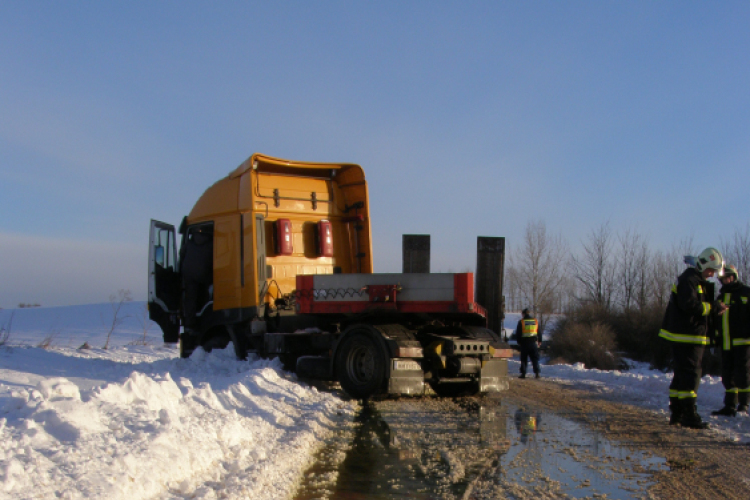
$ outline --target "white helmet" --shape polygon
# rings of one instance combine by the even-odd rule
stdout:
[[[712,247],[708,247],[697,256],[695,267],[701,272],[706,269],[712,269],[716,271],[718,276],[722,276],[723,273],[724,261],[722,254],[716,249]]]

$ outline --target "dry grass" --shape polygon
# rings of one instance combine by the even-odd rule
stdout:
[[[46,349],[52,346],[53,341],[56,339],[60,332],[59,330],[55,330],[47,334],[43,340],[37,344],[37,347],[40,348]]]

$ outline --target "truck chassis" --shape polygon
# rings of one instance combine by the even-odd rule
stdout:
[[[385,274],[299,275],[293,302],[296,314],[317,319],[334,333],[314,329],[295,333],[265,332],[252,343],[263,356],[278,356],[301,377],[338,381],[344,390],[353,397],[364,398],[380,394],[416,395],[425,393],[428,386],[440,396],[456,396],[507,390],[507,359],[513,352],[497,334],[485,327],[485,311],[473,298],[473,274]]]

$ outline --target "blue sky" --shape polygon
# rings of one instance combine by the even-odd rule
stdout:
[[[148,225],[150,217],[177,224],[204,190],[255,152],[297,160],[353,162],[364,166],[370,188],[375,267],[378,272],[400,272],[402,233],[432,234],[432,271],[472,270],[477,236],[506,236],[509,247],[519,243],[528,221],[543,220],[551,233],[562,233],[574,249],[591,231],[607,221],[616,232],[632,228],[644,234],[654,248],[666,248],[691,235],[697,246],[715,245],[750,222],[750,90],[750,2],[489,1],[485,2],[396,1],[206,2],[25,2],[0,2],[0,308],[31,301],[51,306],[105,301],[120,288],[131,289],[135,299],[145,300]]]

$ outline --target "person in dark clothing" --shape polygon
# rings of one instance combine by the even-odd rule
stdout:
[[[724,314],[726,306],[719,301],[714,301],[712,284],[706,281],[723,270],[723,256],[714,248],[708,247],[695,259],[694,267],[690,267],[681,274],[672,288],[659,336],[671,342],[673,351],[674,373],[669,389],[670,409],[671,413],[670,424],[699,429],[708,429],[708,424],[703,422],[697,411],[696,401],[701,375],[701,365],[704,349],[709,341],[709,320],[713,310],[716,315]]]
[[[518,322],[515,334],[520,351],[521,361],[520,371],[521,373],[520,378],[526,378],[528,359],[531,359],[533,369],[536,378],[540,378],[539,353],[539,347],[541,344],[541,339],[538,334],[538,321],[531,316],[528,308],[522,311],[523,318]]]
[[[196,327],[197,315],[202,307],[210,300],[209,289],[213,281],[213,229],[209,226],[190,227],[184,247],[181,251],[181,267],[183,282],[183,310],[185,318],[185,327],[190,328]]]
[[[722,383],[725,388],[724,407],[711,413],[714,415],[729,416],[735,416],[738,411],[747,413],[750,400],[750,303],[750,288],[739,281],[739,276],[734,266],[726,265],[721,280],[722,286],[718,299],[729,308],[722,317],[715,320],[716,344],[721,348]]]

